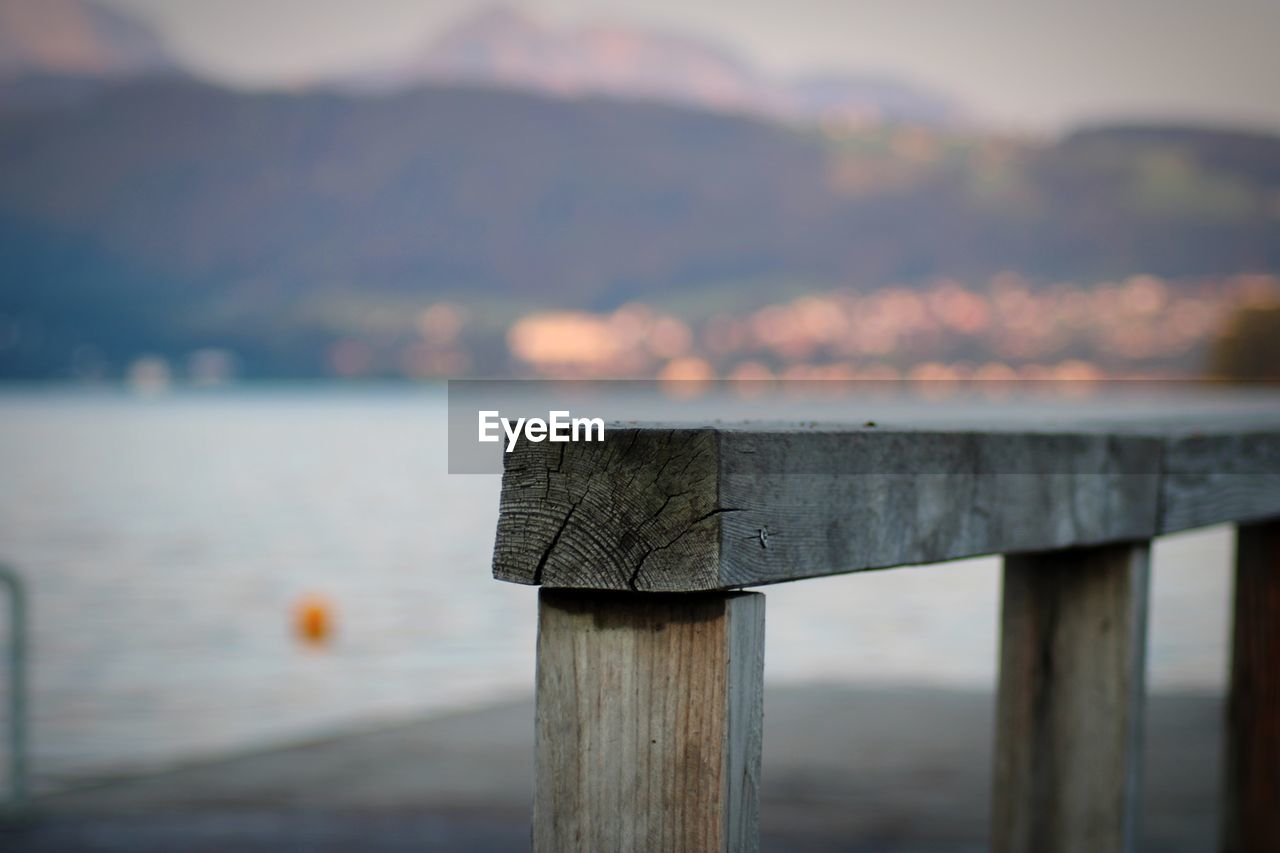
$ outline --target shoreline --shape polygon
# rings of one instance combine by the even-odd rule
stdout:
[[[183,849],[272,849],[281,843],[304,838],[306,849],[343,849],[359,838],[369,850],[397,850],[424,843],[488,851],[527,849],[533,778],[533,718],[531,697],[472,710],[405,721],[191,764],[159,772],[123,776],[36,798],[29,815],[0,824],[0,840],[13,850]],[[991,692],[979,690],[809,683],[766,687],[761,803],[763,850],[985,850],[993,718]],[[1143,836],[1149,848],[1178,852],[1211,848],[1216,837],[1222,698],[1212,693],[1156,692],[1148,698]]]

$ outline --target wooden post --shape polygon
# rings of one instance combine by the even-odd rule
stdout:
[[[764,596],[758,593],[638,594],[544,589],[540,591],[537,657],[536,778],[533,834],[535,851],[754,851],[758,845],[758,785],[761,750]]]
[[[1232,665],[1228,701],[1223,838],[1222,846],[1225,853],[1249,853],[1280,850],[1280,519],[1244,525],[1238,528]]]
[[[1118,853],[1135,850],[1139,807],[1149,546],[1146,542],[1007,557],[1005,561],[991,848],[998,853]]]

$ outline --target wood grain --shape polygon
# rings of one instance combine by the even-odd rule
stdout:
[[[738,588],[858,570],[946,560],[1013,550],[1036,550],[1150,537],[1157,521],[1160,442],[1152,438],[1084,433],[1074,434],[781,427],[625,428],[609,429],[602,444],[520,444],[506,459],[493,570],[497,579],[555,587],[674,592]]]
[[[1234,603],[1234,628],[1226,746],[1223,848],[1228,853],[1257,853],[1280,850],[1280,519],[1242,526],[1238,530]]]
[[[495,577],[504,580],[561,587],[661,591],[719,589],[719,517],[716,432],[708,429],[647,429],[608,430],[605,442],[554,445],[522,442],[506,457],[493,569]]]
[[[991,848],[998,853],[1116,853],[1133,850],[1137,832],[1149,554],[1148,545],[1139,543],[1007,557],[1004,578]]]
[[[756,850],[762,715],[764,597],[757,593],[715,593],[680,595],[635,595],[543,589],[539,596],[534,849],[540,851]]]
[[[521,443],[506,458],[493,572],[501,580],[557,587],[673,592],[739,588],[852,571],[943,561],[986,554],[1047,550],[1129,541],[1216,523],[1280,517],[1280,424],[1250,423],[1190,427],[1133,423],[1059,431],[798,425],[612,426],[604,442],[575,444]]]
[[[1160,511],[1157,533],[1167,533],[1224,522],[1247,522],[1280,516],[1280,429],[1210,432],[1198,431],[1165,437],[1162,457]]]
[[[743,431],[726,431],[720,441],[720,505],[736,510],[718,517],[721,530],[720,583],[727,587],[750,586],[848,571],[937,562],[978,555],[1130,540],[1149,536],[1155,517],[1159,444],[1151,439],[1085,434],[888,430],[877,429],[855,431],[785,431],[756,435]],[[768,531],[768,547],[760,547],[759,531]]]

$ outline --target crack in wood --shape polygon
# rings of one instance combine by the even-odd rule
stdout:
[[[738,508],[717,508],[692,521],[684,530],[665,543],[647,549],[628,579],[628,586],[633,591],[638,591],[638,579],[646,561],[655,553],[670,547],[690,533],[700,524],[710,518],[720,514],[743,511]]]
[[[558,529],[546,547],[533,573],[533,581],[535,585],[540,584],[544,570],[551,555],[577,509],[585,500],[591,489],[591,485],[589,484],[580,499],[573,503],[561,523]]]

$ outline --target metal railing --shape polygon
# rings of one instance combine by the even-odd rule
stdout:
[[[14,809],[21,807],[26,801],[28,793],[27,777],[28,767],[27,718],[28,707],[27,682],[28,626],[26,590],[20,576],[10,567],[0,564],[0,583],[9,590],[10,634],[8,646],[9,658],[8,725],[8,787],[7,807]]]

